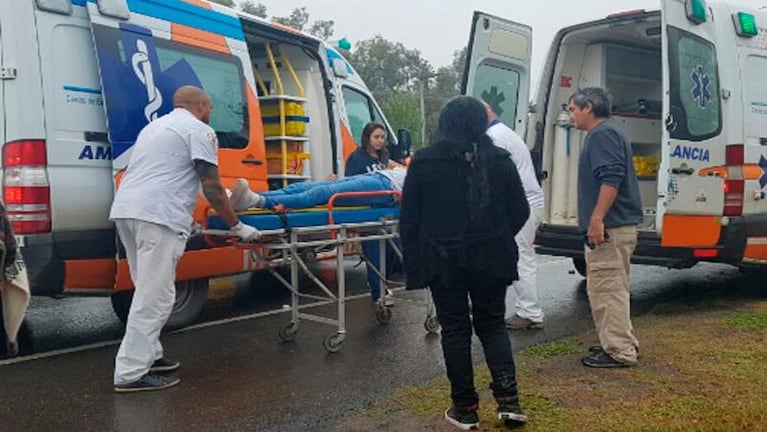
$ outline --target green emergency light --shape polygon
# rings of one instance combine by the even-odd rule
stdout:
[[[746,37],[753,37],[759,35],[759,30],[756,23],[755,16],[752,14],[741,12],[733,14],[733,21],[735,26],[736,32],[739,36]]]
[[[700,24],[707,21],[707,16],[706,11],[707,9],[705,0],[686,0],[685,4],[687,19],[696,24]]]
[[[350,42],[345,38],[340,39],[337,44],[338,48],[342,49],[343,50],[350,51],[352,46]]]

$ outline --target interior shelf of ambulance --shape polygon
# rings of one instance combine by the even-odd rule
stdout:
[[[553,134],[546,141],[555,143],[549,152],[551,175],[546,191],[549,197],[548,214],[551,224],[577,225],[577,180],[578,160],[585,133],[570,127],[569,120],[561,106],[566,103],[577,86],[581,88],[595,86],[607,88],[611,95],[613,120],[621,126],[632,146],[634,166],[638,180],[644,216],[640,229],[654,230],[655,218],[658,201],[657,175],[660,162],[662,135],[662,65],[660,37],[648,36],[648,28],[660,25],[659,18],[657,23],[651,19],[622,26],[593,27],[573,32],[563,40],[555,76],[572,77],[573,86],[553,88],[554,99],[549,101],[550,107],[547,123],[553,126]]]
[[[282,188],[292,182],[311,179],[310,150],[311,137],[307,136],[309,119],[306,107],[308,100],[304,87],[291,58],[293,51],[297,57],[301,52],[292,47],[267,41],[251,51],[256,51],[261,55],[253,56],[253,72],[256,80],[266,146],[267,168],[267,176],[270,189]]]

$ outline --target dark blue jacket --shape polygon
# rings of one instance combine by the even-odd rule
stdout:
[[[371,156],[361,147],[359,147],[350,155],[346,163],[345,170],[345,175],[348,176],[362,174],[386,169],[388,164],[388,160],[381,161]]]

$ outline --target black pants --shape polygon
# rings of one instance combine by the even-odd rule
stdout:
[[[451,384],[451,396],[454,404],[459,407],[474,407],[479,399],[474,385],[471,349],[472,327],[482,343],[486,361],[492,376],[491,389],[496,400],[512,402],[518,400],[514,361],[512,356],[511,345],[504,322],[506,284],[497,278],[484,273],[465,269],[456,269],[448,284],[438,281],[432,284],[431,291],[436,307],[439,322],[442,328],[441,339],[448,377]],[[471,311],[468,303],[471,297]]]

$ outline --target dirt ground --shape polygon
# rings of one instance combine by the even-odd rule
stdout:
[[[722,301],[702,304],[663,306],[649,315],[633,320],[641,346],[639,367],[623,369],[594,369],[583,367],[579,361],[589,346],[596,343],[596,335],[592,333],[529,348],[516,357],[518,378],[522,405],[530,417],[529,423],[513,430],[534,431],[642,431],[767,431],[767,301],[733,302]],[[448,431],[459,430],[442,420],[442,413],[449,405],[449,385],[444,377],[423,385],[399,390],[383,403],[352,414],[341,420],[332,430],[338,432],[377,431]],[[489,389],[481,392],[480,415],[480,431],[510,430],[495,419],[495,407]],[[488,389],[490,378],[485,366],[477,366],[475,373],[477,389]]]

